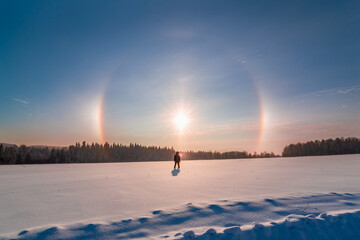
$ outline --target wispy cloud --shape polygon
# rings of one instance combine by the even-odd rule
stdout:
[[[352,86],[354,87],[346,88],[340,88],[326,89],[310,93],[307,95],[316,96],[327,96],[331,95],[346,94],[352,93],[358,91],[360,91],[360,86]]]
[[[13,97],[12,100],[13,100],[20,103],[27,105],[28,103],[28,101],[22,99],[16,98]]]

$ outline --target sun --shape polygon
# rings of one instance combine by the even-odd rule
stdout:
[[[174,123],[176,127],[179,131],[183,131],[188,124],[189,120],[188,116],[183,112],[178,112],[180,113],[177,113],[173,120]]]

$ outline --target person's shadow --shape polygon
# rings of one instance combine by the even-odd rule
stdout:
[[[171,172],[172,176],[177,176],[179,174],[180,170],[181,169],[173,169]]]

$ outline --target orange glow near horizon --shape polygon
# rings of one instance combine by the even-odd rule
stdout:
[[[266,116],[264,102],[264,98],[263,94],[262,94],[258,84],[255,80],[253,80],[256,90],[258,98],[259,104],[259,109],[260,113],[259,118],[259,128],[258,139],[256,145],[256,151],[261,151],[260,147],[263,139],[264,133]]]
[[[100,139],[102,144],[104,144],[106,143],[105,136],[103,128],[103,104],[104,94],[103,94],[100,99],[98,107],[97,117],[98,127]]]
[[[260,101],[260,111],[259,132],[258,139],[257,143],[256,150],[259,151],[259,149],[262,139],[264,131],[265,119],[265,115],[263,105],[261,102],[261,98]]]

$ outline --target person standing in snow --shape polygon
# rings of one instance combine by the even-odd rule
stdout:
[[[175,152],[177,153],[174,155],[174,160],[175,164],[174,165],[174,170],[176,167],[176,165],[178,165],[178,169],[180,169],[180,157],[179,152]]]

